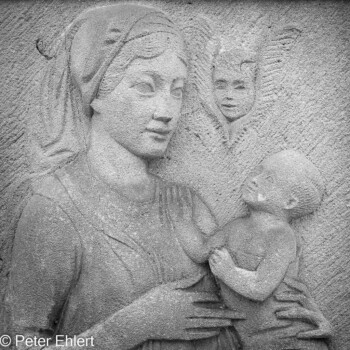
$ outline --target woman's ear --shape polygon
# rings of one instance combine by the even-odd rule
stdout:
[[[102,101],[96,98],[97,99],[94,99],[90,105],[94,111],[94,112],[99,113],[101,113],[102,109]]]

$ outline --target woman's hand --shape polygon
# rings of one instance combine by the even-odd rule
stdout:
[[[180,187],[175,185],[173,186],[169,186],[166,190],[164,201],[164,210],[172,229],[176,229],[190,227],[194,227],[193,216],[193,207],[194,205],[191,191],[185,187]]]
[[[300,320],[315,325],[316,329],[301,332],[296,336],[301,339],[320,338],[329,338],[331,335],[331,325],[323,315],[316,304],[313,300],[305,285],[296,279],[286,278],[283,281],[296,292],[294,293],[289,291],[275,295],[275,297],[278,301],[285,302],[295,302],[299,304],[298,306],[288,308],[288,309],[281,307],[281,309],[275,312],[277,318],[291,320]]]
[[[213,293],[201,292],[192,292],[183,290],[196,284],[203,276],[196,276],[196,277],[162,285],[153,289],[132,304],[137,311],[140,317],[144,317],[144,322],[147,328],[148,334],[148,339],[171,339],[190,340],[207,338],[215,336],[219,333],[220,328],[231,326],[232,324],[231,320],[240,319],[244,318],[242,314],[223,308],[219,302],[219,298]]]

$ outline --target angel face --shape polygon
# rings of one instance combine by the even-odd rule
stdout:
[[[246,115],[252,108],[254,103],[255,93],[254,81],[251,75],[244,72],[241,72],[226,66],[221,67],[217,66],[214,70],[213,80],[214,84],[214,94],[216,103],[221,112],[229,122],[233,122]]]

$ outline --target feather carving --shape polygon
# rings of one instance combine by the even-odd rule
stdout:
[[[261,133],[268,128],[268,115],[274,104],[278,99],[284,75],[284,67],[289,53],[300,34],[302,32],[294,26],[286,26],[270,32],[264,39],[255,56],[256,62],[255,99],[254,108],[244,116],[230,125],[217,106],[215,102],[212,76],[213,78],[213,66],[220,49],[219,39],[215,32],[214,25],[207,19],[202,16],[192,20],[190,24],[184,30],[190,52],[190,69],[189,78],[192,88],[190,94],[197,94],[192,99],[197,100],[204,107],[203,109],[216,125],[221,128],[223,138],[232,146],[238,142],[248,130],[253,129]]]

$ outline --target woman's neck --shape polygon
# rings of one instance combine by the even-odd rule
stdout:
[[[100,130],[92,128],[90,138],[90,146],[87,155],[88,161],[92,171],[104,182],[121,194],[132,200],[141,202],[151,200],[154,195],[155,186],[154,177],[148,173],[148,166],[147,161],[135,155],[115,141],[107,134]]]

